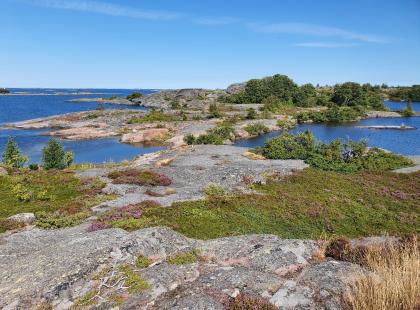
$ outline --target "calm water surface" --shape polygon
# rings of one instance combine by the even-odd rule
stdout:
[[[356,122],[343,123],[337,124],[301,124],[289,131],[295,133],[311,130],[318,139],[325,142],[329,142],[336,139],[350,139],[357,140],[366,139],[369,146],[380,147],[400,154],[409,155],[420,155],[420,117],[409,117],[405,118],[385,118],[367,119]],[[281,132],[272,132],[252,139],[236,141],[235,146],[252,147],[263,146],[266,140],[273,137],[278,136]],[[358,128],[357,126],[378,125],[394,125],[398,126],[402,124],[408,126],[415,127],[415,130],[401,130],[379,129]],[[406,107],[405,103],[388,101],[384,103],[392,110],[400,110]],[[420,111],[420,103],[412,103],[413,110]]]
[[[105,89],[81,90],[57,89],[10,89],[14,93],[50,94],[59,93],[63,93],[63,95],[30,95],[0,96],[0,125],[2,124],[67,113],[95,110],[99,106],[108,109],[122,108],[137,109],[146,109],[143,107],[133,106],[99,105],[94,102],[82,103],[75,103],[65,102],[65,100],[80,98],[93,98],[117,96],[124,97],[136,90],[121,90],[117,89],[113,90]],[[71,141],[61,140],[66,150],[74,151],[76,163],[91,162],[93,163],[116,162],[132,158],[138,155],[153,152],[163,148],[157,147],[140,147],[118,143],[118,138],[101,139],[82,141]],[[46,134],[47,130],[10,130],[0,129],[0,153],[2,153],[5,145],[9,136],[14,136],[23,153],[30,157],[30,162],[40,162],[42,150],[49,138]],[[94,94],[88,95],[74,93],[88,91]],[[147,94],[153,92],[152,90],[141,90],[142,93]]]

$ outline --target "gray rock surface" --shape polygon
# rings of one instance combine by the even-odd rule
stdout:
[[[140,157],[132,163],[132,167],[148,168],[168,176],[172,179],[171,190],[170,194],[165,194],[166,187],[131,186],[110,184],[105,188],[106,192],[122,195],[115,200],[106,202],[94,208],[94,211],[99,212],[141,202],[145,200],[153,200],[164,206],[170,206],[174,201],[196,200],[204,197],[203,189],[210,184],[215,184],[228,192],[237,191],[248,191],[247,187],[243,182],[243,178],[251,176],[254,182],[265,182],[265,177],[271,174],[284,175],[306,168],[306,164],[300,160],[252,160],[242,155],[248,150],[240,147],[226,146],[199,145],[201,146],[189,146],[181,149],[164,151],[151,156]],[[173,159],[168,166],[157,167],[159,162],[169,159]],[[150,196],[150,192],[164,194],[160,197]]]
[[[121,296],[119,309],[224,309],[224,303],[227,299],[236,297],[241,292],[265,298],[282,309],[340,309],[339,299],[354,275],[361,271],[360,267],[349,263],[332,261],[313,262],[310,255],[320,249],[316,242],[308,240],[284,240],[272,235],[261,235],[239,236],[206,241],[189,239],[169,229],[160,227],[144,229],[130,233],[116,229],[111,229],[88,233],[85,224],[77,227],[53,231],[45,231],[34,229],[0,237],[0,308],[19,309],[28,309],[42,303],[50,305],[55,309],[70,309],[79,300],[92,291],[87,309],[113,309],[113,296]],[[121,270],[120,266],[130,266],[133,273],[148,283],[144,290],[130,291],[125,281],[127,277]],[[194,263],[176,265],[168,263],[167,258],[177,253],[190,251],[195,248],[200,256]],[[147,267],[136,267],[135,262],[139,254],[148,257],[152,263]]]

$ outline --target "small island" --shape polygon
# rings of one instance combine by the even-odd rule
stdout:
[[[0,88],[0,95],[3,94],[9,94],[10,92],[8,89],[4,88]]]

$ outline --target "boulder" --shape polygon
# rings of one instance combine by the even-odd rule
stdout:
[[[156,128],[152,129],[148,129],[137,132],[125,134],[121,137],[121,142],[126,143],[138,143],[149,142],[158,141],[163,139],[169,135],[169,130],[166,128]]]
[[[8,217],[8,219],[16,222],[23,223],[28,225],[33,223],[36,219],[35,215],[32,213],[21,213],[19,214],[18,214]]]

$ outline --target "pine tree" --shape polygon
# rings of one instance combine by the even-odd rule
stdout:
[[[66,166],[65,157],[65,153],[63,147],[58,141],[54,139],[50,139],[47,145],[43,148],[43,152],[42,156],[43,160],[43,165],[44,169],[48,170],[53,169],[64,169]]]
[[[22,155],[15,140],[11,137],[9,137],[5,150],[2,156],[2,162],[7,166],[15,168],[19,168],[23,167],[26,162],[29,161],[27,157]]]

